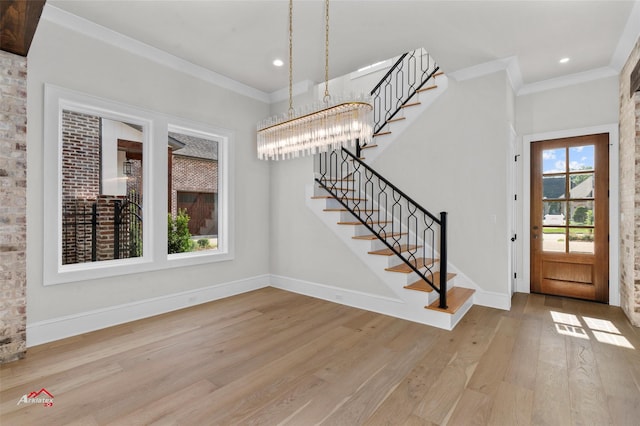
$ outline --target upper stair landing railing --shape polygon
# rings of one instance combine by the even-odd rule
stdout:
[[[439,306],[442,310],[447,308],[447,261],[446,212],[441,212],[439,218],[422,207],[385,178],[350,152],[343,148],[331,152],[321,153],[316,156],[318,163],[315,181],[352,214],[376,237],[414,272],[440,295]],[[439,262],[439,272],[435,269]]]
[[[374,135],[380,133],[384,128],[399,112],[403,106],[408,104],[411,100],[439,70],[439,66],[422,47],[413,51],[402,54],[371,92],[373,103],[373,119],[374,123],[373,130]]]

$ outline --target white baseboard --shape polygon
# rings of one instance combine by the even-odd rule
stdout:
[[[408,306],[406,302],[398,298],[382,296],[308,281],[276,275],[271,275],[271,283],[272,287],[352,307],[424,324],[444,329],[451,329],[450,316],[439,312],[423,310],[423,316],[419,316],[415,307]]]
[[[511,306],[511,296],[508,294],[487,291],[476,289],[476,293],[474,295],[474,304],[503,310],[510,310]]]
[[[27,325],[27,348],[101,329],[157,315],[271,286],[280,289],[399,318],[447,329],[451,329],[451,324],[438,316],[426,320],[412,314],[406,303],[400,299],[356,291],[318,283],[276,275],[263,275],[254,277],[130,303],[75,314],[38,322]],[[506,310],[510,309],[510,297],[499,293],[480,291],[475,291],[474,304]]]
[[[271,287],[305,295],[353,307],[425,324],[445,329],[451,329],[460,318],[450,318],[449,315],[434,311],[418,310],[411,309],[405,302],[400,299],[376,295],[308,281],[276,275],[271,275]],[[476,290],[474,297],[474,304],[505,310],[510,310],[510,296],[503,294]]]
[[[262,288],[269,286],[270,275],[262,275],[249,278],[173,294],[75,314],[29,324],[26,328],[27,338],[27,347],[30,347],[93,331],[161,314]]]
[[[383,296],[351,290],[313,282],[277,275],[271,275],[271,286],[279,289],[309,296],[341,304],[372,311],[383,313],[405,305],[405,302],[398,298]]]

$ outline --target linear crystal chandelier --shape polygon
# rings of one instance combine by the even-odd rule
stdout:
[[[373,109],[367,97],[361,96],[350,99],[339,99],[333,100],[329,94],[329,0],[325,0],[325,89],[323,102],[295,111],[293,107],[292,84],[293,18],[293,0],[289,0],[289,113],[262,120],[257,127],[257,146],[258,158],[279,160],[333,150],[343,146],[352,146],[356,143],[364,144],[370,142],[372,137],[371,111]]]

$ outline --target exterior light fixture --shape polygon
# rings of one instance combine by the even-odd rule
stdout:
[[[352,146],[357,143],[366,144],[372,140],[371,112],[373,108],[368,98],[361,96],[360,98],[332,100],[328,90],[329,62],[329,0],[325,0],[325,89],[323,102],[299,111],[293,110],[292,93],[292,69],[293,33],[292,29],[293,1],[289,0],[289,109],[287,114],[266,119],[257,125],[257,153],[259,159],[284,159],[336,149],[342,146]]]
[[[132,167],[133,163],[130,159],[126,159],[123,163],[123,174],[128,177],[132,175]]]

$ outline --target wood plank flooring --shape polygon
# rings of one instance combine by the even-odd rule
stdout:
[[[26,359],[0,366],[0,423],[4,425],[400,425],[638,425],[640,417],[640,331],[630,325],[620,308],[548,296],[516,294],[510,312],[474,306],[453,332],[446,331],[271,288],[266,289],[28,349]],[[18,403],[22,395],[44,388],[54,396],[54,406]]]

